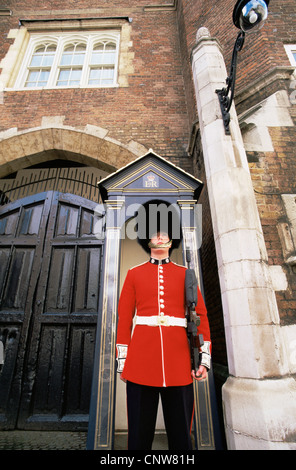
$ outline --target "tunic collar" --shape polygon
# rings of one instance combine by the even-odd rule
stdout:
[[[151,257],[150,259],[150,263],[157,265],[167,264],[170,263],[170,258],[168,257],[161,260],[156,259]]]

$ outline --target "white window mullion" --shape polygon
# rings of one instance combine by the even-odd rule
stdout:
[[[113,85],[116,86],[118,85],[118,73],[119,55],[119,51],[120,39],[120,35],[118,35],[118,37],[116,39],[116,54],[115,65],[114,76],[114,80]]]
[[[48,82],[47,88],[52,88],[56,86],[56,83],[58,71],[58,67],[63,47],[62,48],[63,38],[59,36],[58,40],[56,52],[54,60],[52,66]]]
[[[87,43],[87,47],[86,51],[85,58],[82,71],[81,82],[81,87],[86,87],[87,85],[88,78],[89,72],[89,67],[90,61],[93,45],[93,40],[91,36],[89,36],[88,39]]]

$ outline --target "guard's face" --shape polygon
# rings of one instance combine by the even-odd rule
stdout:
[[[154,245],[161,245],[170,241],[170,239],[167,233],[165,232],[159,232],[155,234],[154,234],[151,239],[151,243]]]

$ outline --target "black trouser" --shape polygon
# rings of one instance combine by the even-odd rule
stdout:
[[[128,450],[151,450],[155,429],[159,398],[159,393],[161,396],[164,420],[168,439],[169,450],[192,450],[191,435],[190,437],[193,412],[194,399],[193,396],[193,383],[185,386],[161,387],[155,387],[140,385],[131,382],[127,382],[127,400],[128,422]]]

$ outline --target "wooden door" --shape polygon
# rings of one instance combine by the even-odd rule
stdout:
[[[0,424],[1,428],[43,429],[86,430],[88,419],[99,295],[102,251],[103,242],[98,233],[102,231],[103,217],[95,217],[96,203],[74,195],[50,192],[29,197],[0,209],[0,337],[4,346],[4,362],[0,375]]]

